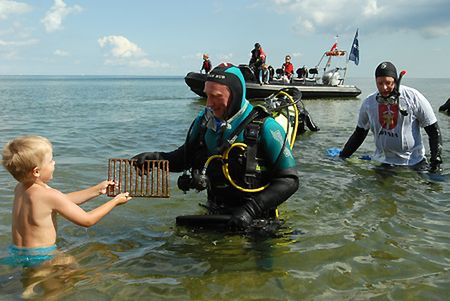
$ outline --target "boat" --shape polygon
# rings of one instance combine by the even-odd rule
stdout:
[[[254,72],[250,66],[242,64],[238,66],[244,76],[246,83],[247,99],[259,99],[267,97],[283,88],[290,87],[295,87],[301,91],[303,99],[326,98],[354,98],[361,94],[361,90],[354,85],[350,85],[344,84],[348,61],[345,67],[331,66],[331,62],[333,58],[342,57],[346,57],[347,51],[337,50],[334,44],[330,51],[326,51],[322,56],[319,62],[315,67],[308,70],[304,67],[297,69],[296,74],[290,81],[286,81],[281,75],[278,69],[275,73],[272,67],[270,84],[261,84],[258,82]],[[201,97],[207,97],[203,91],[206,78],[206,74],[195,72],[189,72],[185,77],[185,81],[192,91]]]

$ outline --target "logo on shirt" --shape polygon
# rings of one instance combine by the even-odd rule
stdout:
[[[398,104],[380,104],[382,103],[378,104],[378,113],[379,123],[381,124],[382,128],[390,130],[395,128],[397,124],[399,111],[398,108]]]

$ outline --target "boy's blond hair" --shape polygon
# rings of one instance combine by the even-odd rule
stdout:
[[[31,171],[36,167],[40,167],[44,161],[45,155],[52,151],[52,144],[47,138],[39,136],[21,136],[23,137],[18,137],[10,141],[4,146],[3,151],[2,165],[6,168],[17,181],[21,182],[27,179]]]

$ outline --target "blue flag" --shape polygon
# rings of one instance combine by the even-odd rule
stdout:
[[[357,29],[352,46],[349,57],[349,61],[354,61],[357,66],[359,63],[359,50],[358,33],[358,29]]]

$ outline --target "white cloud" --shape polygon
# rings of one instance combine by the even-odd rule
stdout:
[[[220,64],[221,63],[233,63],[234,54],[232,53],[225,53],[209,54],[208,52],[198,52],[194,54],[183,55],[182,58],[183,60],[190,61],[194,60],[200,62],[200,64],[203,60],[203,55],[204,53],[208,53],[209,57],[213,64],[213,67]]]
[[[47,32],[52,32],[57,30],[61,30],[63,28],[62,23],[65,17],[72,13],[78,13],[82,11],[82,6],[76,5],[70,7],[65,4],[63,0],[54,0],[54,4],[46,14],[44,18],[41,21],[44,25]]]
[[[383,8],[380,9],[377,4],[377,1],[375,0],[370,0],[365,3],[365,4],[362,11],[364,16],[369,17],[378,15],[382,13],[383,9]]]
[[[57,49],[54,51],[54,55],[64,57],[66,57],[70,55],[69,52],[63,50]]]
[[[15,1],[4,0],[0,0],[0,20],[4,20],[8,18],[10,16],[8,15],[17,14],[21,14],[26,13],[31,10],[31,6],[25,3],[23,3]]]
[[[8,40],[0,39],[0,58],[5,61],[9,61],[16,60],[20,58],[20,48],[25,47],[25,48],[28,46],[37,44],[40,40],[32,38],[31,39],[15,40]]]
[[[429,38],[435,38],[445,36],[449,36],[450,30],[450,20],[447,24],[433,25],[427,26],[421,29],[421,32],[424,37]]]
[[[37,44],[39,40],[35,39],[27,39],[29,40],[14,41],[10,41],[0,40],[0,46],[12,46],[10,47],[19,46],[25,46],[30,45]]]
[[[128,65],[132,67],[145,68],[164,68],[169,67],[169,65],[158,61],[153,61],[147,58],[141,58],[143,59],[135,60],[131,60]]]
[[[225,54],[219,54],[218,58],[219,60],[219,62],[231,62],[233,58],[233,53],[229,53]]]
[[[6,60],[14,60],[19,58],[17,51],[11,50],[13,51],[0,52],[1,57]]]
[[[106,48],[107,52],[105,55],[105,64],[110,65],[124,65],[132,67],[147,68],[155,68],[168,67],[168,64],[162,63],[158,61],[154,61],[149,59],[144,51],[140,47],[123,36],[118,36],[113,35],[109,36],[106,36],[98,39],[98,42],[101,48]]]
[[[117,36],[111,35],[113,36],[106,36],[99,39],[98,38],[98,42],[101,48],[106,48],[104,47],[110,46],[110,55],[115,58],[134,58],[141,57],[145,56],[145,52],[135,44],[130,41],[125,37],[121,36]]]
[[[184,60],[203,59],[202,58],[203,53],[198,52],[194,54],[191,54],[183,55],[180,57]]]
[[[412,1],[404,0],[322,0],[270,0],[274,11],[281,14],[292,15],[295,20],[294,29],[301,35],[313,33],[323,33],[330,34],[352,32],[357,28],[361,28],[367,34],[371,33],[409,31],[417,32],[425,37],[435,37],[448,35],[450,8],[450,2],[442,0],[418,0]]]
[[[25,25],[19,21],[13,21],[12,23],[11,21],[9,26],[5,26],[2,28],[0,28],[0,37],[11,37],[11,39],[22,40],[27,40],[31,38],[33,33],[33,28],[29,27]]]

